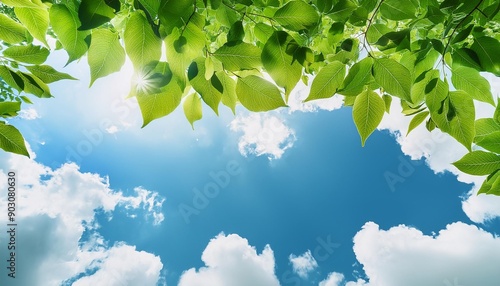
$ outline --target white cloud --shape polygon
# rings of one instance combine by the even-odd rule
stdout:
[[[119,130],[119,128],[115,125],[113,125],[105,129],[106,132],[110,134],[114,134],[118,132]]]
[[[457,161],[468,152],[467,149],[450,136],[436,129],[429,133],[423,124],[406,136],[407,128],[411,118],[401,114],[401,108],[399,102],[394,100],[391,107],[391,115],[385,115],[378,129],[383,130],[388,130],[395,136],[397,141],[401,146],[402,152],[414,159],[425,158],[428,165],[434,172],[439,173],[448,171],[456,175],[459,181],[466,183],[473,183],[474,186],[464,199],[462,205],[463,210],[472,221],[482,223],[486,221],[500,216],[500,198],[489,195],[483,195],[477,196],[477,192],[485,177],[470,176],[461,172],[450,163]],[[475,102],[476,108],[476,118],[492,117],[495,108],[485,103]],[[500,81],[487,76],[490,80],[493,92],[496,97],[500,88]]]
[[[334,272],[333,272],[329,274],[327,278],[319,283],[319,286],[340,286],[342,281],[344,281],[344,275],[340,273]]]
[[[71,285],[76,286],[107,285],[111,286],[134,285],[156,285],[159,279],[159,275],[162,268],[162,264],[159,257],[143,251],[136,251],[135,247],[122,244],[118,244],[106,251],[106,255],[96,265],[99,269],[93,274],[79,279]]]
[[[500,238],[474,226],[460,222],[452,223],[435,235],[426,235],[417,229],[402,225],[386,230],[380,230],[378,225],[372,222],[367,222],[354,238],[354,250],[357,260],[362,264],[369,281],[350,282],[345,285],[396,286],[404,285],[409,286],[447,286],[450,281],[457,281],[462,285],[496,286],[500,280],[500,273],[497,266],[500,262]],[[338,284],[340,275],[336,274],[336,278],[330,279]],[[324,283],[328,282],[329,278]]]
[[[135,195],[127,196],[110,188],[109,180],[97,174],[81,172],[76,164],[65,164],[54,170],[35,161],[36,155],[30,151],[32,159],[12,154],[2,154],[0,162],[0,179],[5,182],[8,171],[17,172],[18,206],[17,212],[18,234],[18,276],[15,285],[60,285],[64,281],[79,278],[90,269],[97,269],[94,280],[112,270],[106,265],[116,264],[116,257],[121,257],[120,267],[112,271],[124,271],[131,267],[136,267],[139,260],[147,271],[134,272],[129,276],[120,275],[129,281],[150,281],[158,276],[163,265],[157,256],[136,250],[132,247],[121,244],[109,248],[97,231],[99,227],[95,219],[96,210],[102,210],[110,215],[120,207],[131,214],[143,213],[155,223],[160,223],[163,218],[161,211],[163,200],[158,194],[139,187],[135,189]],[[5,185],[0,185],[0,209],[6,209]],[[0,284],[8,283],[3,280],[7,278],[3,269]],[[6,234],[0,233],[0,240],[4,241]],[[0,223],[5,224],[5,217],[0,217]],[[107,283],[94,283],[93,285],[112,285]],[[152,283],[142,285],[157,285]]]
[[[330,98],[322,99],[315,100],[307,102],[303,102],[308,96],[310,91],[310,87],[306,86],[301,80],[291,93],[287,103],[289,107],[288,111],[291,113],[296,111],[305,112],[315,112],[321,110],[331,111],[337,109],[341,108],[343,104],[343,96],[338,95],[334,95]],[[312,83],[313,78],[309,79],[309,83]]]
[[[40,118],[40,117],[37,111],[33,108],[30,108],[22,110],[18,113],[20,118],[27,120],[32,120]]]
[[[230,124],[231,130],[235,132],[243,132],[243,135],[240,137],[238,145],[240,153],[245,156],[249,154],[254,154],[258,156],[267,155],[271,159],[279,159],[284,154],[285,150],[293,146],[296,139],[294,130],[286,126],[283,120],[273,115],[258,113],[254,113],[247,116],[237,116]]]
[[[310,250],[307,250],[306,252],[301,255],[297,256],[293,254],[289,255],[289,260],[292,264],[293,271],[302,278],[307,278],[309,273],[318,267],[318,263],[312,255]]]
[[[206,266],[197,270],[193,268],[186,271],[182,274],[179,282],[179,286],[193,286],[206,285],[229,286],[237,285],[240,286],[276,286],[280,284],[274,272],[275,264],[274,255],[272,250],[269,245],[265,246],[261,254],[258,254],[255,248],[249,245],[247,240],[235,234],[225,235],[221,233],[210,241],[202,255],[202,259]]]

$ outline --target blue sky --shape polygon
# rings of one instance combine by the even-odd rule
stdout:
[[[0,153],[0,179],[4,180],[8,170],[16,170],[20,181],[18,251],[19,264],[16,280],[8,280],[4,266],[0,278],[2,285],[290,285],[384,285],[498,285],[500,277],[495,267],[500,261],[500,198],[474,195],[483,178],[463,175],[450,164],[467,151],[447,136],[419,128],[404,138],[409,120],[398,113],[398,103],[393,103],[392,111],[362,149],[349,108],[339,108],[341,103],[336,97],[305,105],[299,102],[307,93],[307,87],[299,86],[292,96],[291,108],[267,113],[250,114],[241,108],[234,117],[227,108],[217,117],[208,108],[204,108],[204,118],[191,129],[180,108],[168,117],[155,121],[143,129],[139,110],[133,99],[125,100],[129,87],[130,64],[123,72],[98,80],[91,89],[85,61],[62,68],[67,56],[57,51],[50,59],[54,65],[81,80],[52,83],[53,99],[35,100],[34,106],[25,106],[24,119],[11,120],[23,133],[30,147],[32,159]],[[478,117],[491,114],[491,108],[478,103]],[[494,94],[498,95],[500,83],[490,76]],[[5,209],[4,195],[0,205]],[[6,250],[0,247],[3,258]]]

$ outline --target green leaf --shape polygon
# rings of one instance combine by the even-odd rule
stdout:
[[[37,77],[31,74],[20,72],[18,70],[17,75],[21,78],[24,83],[24,90],[26,93],[30,93],[38,97],[43,98],[48,98],[52,97],[49,87],[41,80]]]
[[[126,26],[124,33],[125,50],[136,69],[140,69],[151,62],[158,61],[161,55],[161,47],[162,43],[160,38],[156,36],[151,27],[151,26],[145,16],[141,12],[132,12]]]
[[[493,153],[482,151],[472,151],[464,156],[459,160],[453,163],[453,165],[463,172],[468,174],[475,175],[487,175],[499,169],[500,169],[500,157]]]
[[[480,141],[477,141],[477,145],[489,151],[497,153],[500,153],[500,130],[498,131],[497,131],[482,137]],[[477,138],[477,137],[478,136],[474,137]]]
[[[383,94],[382,97],[383,100],[385,104],[385,109],[386,113],[388,113],[389,115],[391,106],[392,100],[392,96],[391,96],[387,94]]]
[[[88,63],[90,68],[91,76],[90,87],[96,79],[103,77],[120,70],[125,61],[125,53],[118,39],[118,34],[112,32],[106,29],[97,29],[92,32],[92,39],[88,54]]]
[[[481,65],[484,70],[492,73],[500,77],[500,57],[498,56],[500,53],[500,42],[496,39],[487,36],[483,36],[475,39],[471,49],[476,52],[476,53],[479,58]]]
[[[35,8],[40,8],[39,4],[32,2],[34,1],[28,0],[2,0],[2,3],[8,6],[13,7]],[[40,0],[39,2],[41,3]]]
[[[201,100],[199,96],[195,93],[192,93],[186,97],[183,104],[183,108],[185,115],[187,119],[190,123],[193,129],[194,129],[194,122],[200,120],[202,117],[202,109]]]
[[[241,43],[230,45],[226,44],[218,49],[213,55],[222,62],[226,70],[233,71],[248,69],[253,69],[262,66],[261,59],[261,50],[257,47],[253,45],[246,43]]]
[[[442,124],[441,123],[441,114],[443,113],[442,109],[444,102],[448,95],[449,91],[449,87],[447,83],[438,78],[435,78],[428,83],[425,89],[426,96],[425,101],[427,106],[431,112],[431,116],[434,121],[438,126],[441,129],[446,132],[450,129],[445,126],[449,126],[447,122]]]
[[[485,102],[495,105],[491,91],[491,88],[489,82],[485,78],[480,75],[478,71],[472,68],[467,67],[459,65],[453,65],[452,70],[452,75],[451,80],[455,88],[467,92],[474,99]]]
[[[409,102],[411,102],[411,74],[409,70],[405,67],[399,63],[392,59],[387,58],[375,59],[372,72],[376,82],[387,92],[392,95],[396,96]]]
[[[6,152],[10,152],[30,157],[26,147],[24,139],[21,134],[14,126],[5,124],[2,122],[0,122],[0,148],[6,151]]]
[[[447,112],[447,116],[448,116],[452,107],[455,115],[450,121],[450,129],[449,134],[469,150],[471,150],[471,145],[473,141],[475,134],[474,124],[475,116],[475,109],[473,101],[471,97],[466,93],[462,91],[454,91],[449,93],[450,104],[450,108]]]
[[[338,93],[343,95],[350,96],[355,96],[359,94],[364,90],[364,86],[368,84],[372,79],[371,72],[373,64],[373,58],[367,57],[362,60],[354,64],[349,70],[349,72],[343,83],[342,87]]]
[[[452,53],[453,65],[460,65],[465,66],[476,69],[477,70],[482,70],[479,59],[477,55],[473,50],[466,48],[462,48],[457,50]]]
[[[425,91],[428,85],[431,81],[435,81],[439,76],[439,71],[437,70],[430,70],[418,77],[416,81],[411,88],[411,91],[412,103],[416,104],[420,104],[421,102],[425,100],[426,91],[425,93]]]
[[[6,102],[0,102],[0,116],[3,117],[10,117],[17,116],[17,114],[20,110],[21,104],[21,102],[14,101],[12,102],[4,101]]]
[[[33,37],[40,41],[46,46],[48,46],[46,39],[46,34],[48,29],[49,23],[49,14],[45,5],[41,5],[42,7],[33,8],[15,7],[14,10],[16,15],[20,21],[27,29]]]
[[[408,136],[409,133],[417,127],[426,119],[429,114],[428,110],[415,115],[412,119],[409,124],[408,130],[406,135]]]
[[[82,0],[79,7],[78,12],[78,18],[80,19],[81,25],[77,30],[88,30],[96,28],[100,26],[105,23],[109,22],[114,16],[114,9],[107,5],[105,0]]]
[[[484,193],[485,194],[491,194],[499,196],[500,194],[500,172],[496,171],[489,175],[483,183],[478,191],[477,195]]]
[[[183,27],[187,23],[190,16],[193,12],[194,8],[193,1],[191,0],[162,0],[160,5],[159,12],[159,17],[161,24],[163,24],[168,35],[175,27]]]
[[[3,14],[0,14],[0,40],[10,44],[16,44],[26,40],[26,36],[27,30],[22,25]]]
[[[34,75],[41,79],[42,81],[46,83],[50,83],[61,80],[66,79],[72,80],[76,80],[77,79],[68,74],[59,72],[50,66],[46,65],[36,65],[34,66],[26,66],[27,70],[28,70]]]
[[[181,32],[176,28],[171,31],[173,32],[165,38],[166,50],[166,55],[173,73],[180,82],[182,88],[186,81],[185,77],[186,71],[191,62],[196,58],[203,55],[203,49],[205,46],[205,35],[198,26],[190,22],[186,27],[182,36],[180,34]]]
[[[33,104],[33,102],[26,96],[20,96],[21,100],[26,103],[29,104]]]
[[[211,107],[214,112],[218,115],[218,106],[221,100],[222,95],[221,91],[213,84],[218,82],[220,85],[220,81],[215,74],[213,75],[210,81],[205,79],[205,62],[204,58],[200,57],[193,61],[188,70],[188,77],[190,82],[192,86],[201,96],[203,100],[207,105]]]
[[[372,25],[371,24],[367,31],[366,36],[368,43],[373,44],[377,43],[382,36],[383,38],[383,35],[387,34],[392,31],[392,30],[387,27],[387,26],[383,24],[378,24],[376,23]]]
[[[24,82],[20,76],[8,68],[2,65],[0,65],[0,78],[2,78],[9,86],[13,87],[19,91],[23,91],[24,89]]]
[[[474,142],[479,142],[490,135],[499,131],[500,131],[500,124],[497,122],[492,118],[482,118],[475,121],[475,132],[476,130]]]
[[[144,7],[152,18],[154,18],[157,16],[160,5],[161,4],[160,1],[156,0],[139,0],[139,1]]]
[[[328,17],[329,17],[335,21],[342,22],[346,22],[346,21],[354,10],[357,8],[357,5],[350,0],[339,0],[333,7],[333,8],[328,15]]]
[[[89,32],[84,31],[77,31],[81,24],[76,12],[61,4],[54,4],[49,11],[50,21],[54,32],[57,36],[64,49],[69,55],[68,63],[78,59],[84,55],[88,51],[88,46],[85,40]]]
[[[143,119],[143,123],[142,127],[144,127],[154,120],[165,116],[169,114],[176,109],[176,107],[180,104],[182,96],[182,91],[178,85],[176,81],[170,81],[169,84],[161,88],[159,92],[151,94],[144,92],[139,91],[136,96],[142,115]]]
[[[290,1],[282,7],[276,11],[273,17],[274,21],[275,20],[283,26],[288,29],[299,31],[298,30],[306,29],[318,23],[319,17],[316,11],[312,6],[301,1]]]
[[[286,99],[297,83],[300,79],[302,72],[302,67],[298,61],[294,61],[293,56],[288,54],[287,51],[288,46],[293,39],[285,31],[276,31],[269,39],[264,46],[261,57],[261,60],[265,69],[271,76],[277,85],[285,88],[285,97]]]
[[[221,102],[232,110],[233,114],[237,113],[236,112],[235,110],[238,99],[237,100],[236,89],[236,82],[224,72],[223,71],[219,71],[215,73],[217,74],[216,75],[220,80],[223,87],[223,91],[222,95]]]
[[[362,146],[364,146],[367,139],[373,132],[377,127],[381,121],[385,110],[385,106],[384,102],[380,96],[376,93],[370,90],[366,90],[358,95],[355,100],[353,108],[353,119],[359,134],[361,138]]]
[[[47,58],[49,54],[49,50],[40,46],[35,46],[30,44],[26,46],[13,46],[9,47],[3,51],[3,55],[16,61],[33,64],[40,64],[44,63]]]
[[[414,5],[414,1],[408,0],[387,0],[382,3],[380,8],[380,12],[385,18],[396,21],[415,18],[415,14],[418,7]]]
[[[280,107],[285,107],[286,105],[279,90],[276,86],[262,78],[254,75],[252,75],[242,78],[238,78],[236,86],[236,93],[239,100],[244,107],[251,111],[257,112],[273,110]]]
[[[216,17],[217,21],[224,25],[228,27],[231,27],[239,18],[239,14],[238,16],[237,12],[230,8],[225,5],[222,5],[216,12]],[[256,27],[257,29],[257,24]]]
[[[335,61],[322,68],[319,72],[314,79],[312,83],[311,88],[309,95],[305,100],[306,102],[311,100],[331,97],[335,94],[342,83],[344,79],[346,69],[344,64],[340,63],[342,62]]]

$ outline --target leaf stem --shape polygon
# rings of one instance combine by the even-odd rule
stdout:
[[[371,26],[373,22],[374,18],[378,12],[382,4],[385,0],[381,0],[375,9],[372,15],[368,20],[368,24],[365,31],[363,32],[364,36],[364,38],[363,45],[368,54],[368,56],[374,58],[370,51],[371,50],[372,50],[370,45],[367,45],[367,35],[368,31]],[[370,47],[370,49],[367,48]]]

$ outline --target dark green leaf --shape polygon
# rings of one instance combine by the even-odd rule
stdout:
[[[106,4],[105,0],[82,0],[79,7],[78,11],[78,15],[81,25],[77,30],[88,30],[96,28],[100,26],[105,23],[109,22],[114,16],[114,9],[107,5]]]

